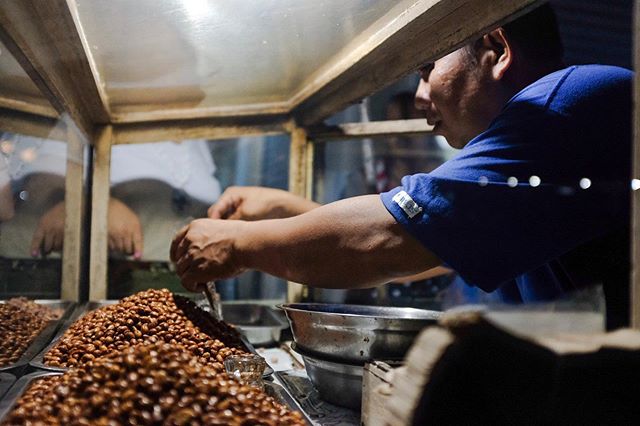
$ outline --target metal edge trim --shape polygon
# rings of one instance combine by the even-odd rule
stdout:
[[[15,383],[17,379],[15,375],[8,373],[0,373],[0,401],[2,398],[11,387]]]
[[[14,381],[6,391],[5,396],[0,401],[0,423],[12,411],[18,401],[31,385],[35,381],[41,378],[60,375],[64,373],[58,372],[37,371],[26,375]],[[300,412],[307,425],[312,426],[313,424],[306,413],[284,387],[272,381],[264,381],[265,392],[269,396],[273,398],[279,403],[286,406],[291,410]]]
[[[425,318],[409,318],[386,316],[379,316],[359,314],[344,312],[330,312],[305,309],[289,306],[295,304],[279,304],[275,306],[285,312],[290,311],[308,314],[323,314],[329,317],[338,316],[351,318],[380,320],[405,321],[432,321],[437,322],[442,315],[442,312],[438,311],[406,307],[393,307],[369,305],[359,305],[339,304],[335,306],[349,306],[377,308],[390,308],[407,309],[420,312],[428,312],[433,315]],[[326,304],[318,303],[306,304],[311,306],[315,306],[328,305]]]
[[[281,404],[286,406],[291,410],[299,412],[308,426],[313,426],[313,423],[309,417],[305,412],[297,401],[293,397],[285,387],[273,381],[265,381],[264,383],[265,387],[265,392],[274,399]],[[267,387],[271,391],[266,391]]]
[[[49,372],[37,371],[39,372],[34,372],[21,377],[15,382],[0,401],[0,424],[4,419],[13,409],[19,399],[33,382],[34,381],[40,378],[58,375],[62,374],[58,372]]]

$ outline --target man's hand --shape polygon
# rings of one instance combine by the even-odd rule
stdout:
[[[45,255],[55,251],[60,251],[63,245],[65,218],[65,204],[63,200],[57,204],[52,208],[42,215],[33,236],[30,250],[33,257],[37,257],[41,254]]]
[[[236,219],[253,221],[267,219],[284,218],[298,215],[311,210],[320,205],[280,189],[261,187],[230,187],[225,190],[216,203],[211,206],[208,211],[209,218],[216,219]]]
[[[181,280],[184,287],[191,291],[202,291],[201,284],[212,280],[232,277],[241,273],[245,270],[238,266],[235,257],[235,248],[236,236],[244,225],[243,221],[224,221],[208,219],[196,219],[180,230],[173,239],[170,250],[170,258],[176,265],[176,271]]]
[[[143,239],[142,228],[138,216],[127,206],[122,202],[112,197],[109,202],[108,219],[108,243],[110,251],[120,252],[129,255],[133,255],[134,259],[140,259],[143,252]]]

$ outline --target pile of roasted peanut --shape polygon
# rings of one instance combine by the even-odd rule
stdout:
[[[72,369],[63,375],[42,379],[31,387],[4,423],[8,425],[38,424],[57,425],[232,425],[304,425],[299,413],[290,411],[260,390],[244,385],[202,362],[182,345],[161,343],[132,346]]]
[[[243,352],[237,331],[225,323],[217,321],[186,298],[175,296],[167,290],[148,290],[128,297],[116,304],[103,307],[90,312],[74,323],[64,334],[55,346],[45,355],[44,364],[57,367],[69,367],[84,363],[116,351],[121,351],[130,346],[142,343],[151,343],[164,342],[172,344],[180,344],[193,354],[219,371],[225,370],[222,363],[227,355]]]
[[[69,368],[63,375],[36,380],[2,424],[94,425],[304,425],[301,414],[290,411],[267,395],[263,390],[249,386],[230,377],[224,371],[223,360],[231,354],[246,354],[238,333],[233,327],[215,320],[191,301],[164,290],[148,290],[123,299],[119,303],[103,307],[86,314],[72,324],[44,358],[45,365]]]

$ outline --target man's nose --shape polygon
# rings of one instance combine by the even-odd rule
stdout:
[[[421,79],[415,94],[414,102],[417,109],[422,110],[427,110],[430,106],[431,102],[430,95],[430,90],[429,83]]]

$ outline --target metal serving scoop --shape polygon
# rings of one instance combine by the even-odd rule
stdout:
[[[216,289],[215,281],[210,281],[205,284],[204,289],[204,293],[206,297],[211,308],[211,313],[214,319],[222,322],[223,318],[221,300],[220,296]]]

